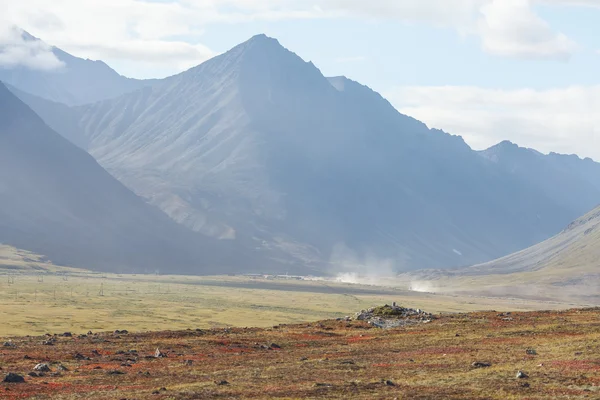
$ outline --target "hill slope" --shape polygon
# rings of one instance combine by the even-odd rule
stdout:
[[[144,81],[127,78],[120,75],[103,62],[75,57],[53,46],[51,49],[56,58],[63,63],[63,67],[51,70],[36,70],[22,66],[0,67],[0,80],[23,91],[49,100],[63,103],[69,105],[80,105],[116,97],[143,87],[152,83],[152,81]],[[24,41],[29,42],[41,41],[24,31],[18,31]]]
[[[29,108],[0,83],[0,242],[42,254],[61,264],[107,271],[153,271],[157,269],[174,272],[213,272],[223,267],[233,267],[235,254],[215,241],[194,234],[174,223],[158,210],[147,204],[101,168],[92,157],[53,131]],[[251,258],[241,257],[251,263]]]
[[[594,185],[579,185],[573,197],[578,200],[566,203],[469,148],[461,138],[428,128],[422,123],[397,112],[386,100],[370,89],[343,77],[326,79],[317,68],[281,46],[276,40],[260,35],[195,68],[119,98],[74,109],[76,128],[69,117],[47,122],[91,154],[119,180],[180,223],[206,235],[221,238],[247,238],[265,254],[276,250],[304,263],[330,261],[347,269],[385,270],[468,265],[500,257],[550,237],[592,205],[589,199],[600,196],[600,190]],[[40,115],[52,114],[39,105]]]
[[[469,268],[464,271],[473,274],[508,274],[518,272],[528,272],[537,271],[541,276],[545,276],[550,279],[554,277],[566,277],[575,278],[575,273],[600,275],[600,207],[599,207],[573,222],[567,228],[557,235],[545,241],[534,246],[494,261]]]
[[[400,280],[420,291],[467,293],[482,295],[511,296],[558,301],[588,302],[588,304],[599,304],[600,296],[597,289],[600,284],[600,206],[572,223],[565,229],[554,237],[526,249],[493,261],[473,266],[449,271],[435,270],[426,270],[400,276]]]

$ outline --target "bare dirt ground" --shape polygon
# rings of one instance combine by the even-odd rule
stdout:
[[[59,335],[5,338],[0,339],[0,374],[17,373],[25,378],[23,383],[0,383],[0,399],[71,399],[82,398],[105,399],[305,398],[408,399],[591,399],[600,397],[600,309],[501,313],[494,311],[465,314],[439,314],[430,322],[386,330],[375,328],[362,321],[328,320],[319,322],[258,328],[221,328],[141,333],[131,332],[81,334],[86,332],[72,332],[72,337]],[[38,363],[47,363],[50,370],[39,376],[27,376]],[[157,348],[164,357],[155,357]]]

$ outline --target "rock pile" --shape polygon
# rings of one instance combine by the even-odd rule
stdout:
[[[363,310],[355,314],[354,320],[365,321],[376,327],[386,329],[400,327],[414,324],[431,322],[432,318],[432,314],[422,311],[424,310],[407,308],[399,306],[394,303],[391,306],[386,304],[386,305],[379,307],[371,308],[367,310]]]

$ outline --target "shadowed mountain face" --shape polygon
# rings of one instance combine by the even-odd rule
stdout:
[[[573,196],[554,197],[547,184],[532,185],[536,175],[522,176],[487,156],[471,150],[461,138],[428,128],[422,123],[397,112],[386,100],[368,88],[343,77],[326,79],[312,63],[308,63],[262,34],[197,67],[143,89],[115,99],[72,109],[24,98],[55,129],[86,150],[123,183],[177,221],[202,234],[235,242],[247,237],[264,255],[277,250],[305,263],[333,261],[333,268],[405,269],[467,265],[493,259],[544,240],[586,210],[582,208],[598,195],[598,185],[585,185],[586,180],[599,182],[600,174],[592,173],[583,177]],[[576,167],[569,174],[580,175]]]
[[[106,172],[92,157],[53,131],[30,109],[0,83],[0,242],[40,253],[61,264],[108,271],[143,271],[152,272],[158,269],[164,272],[210,273],[225,271],[243,261],[252,265],[252,256],[234,251],[224,243],[196,234],[174,223],[161,212],[150,206]]]
[[[21,90],[48,100],[59,102],[68,105],[80,105],[116,97],[151,84],[154,81],[145,81],[132,79],[121,76],[102,61],[94,61],[75,57],[53,46],[52,51],[56,58],[62,62],[63,66],[52,70],[35,70],[25,66],[7,67],[0,66],[0,80]],[[25,42],[41,41],[24,31],[20,33]]]

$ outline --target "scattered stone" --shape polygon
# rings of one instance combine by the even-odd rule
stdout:
[[[371,308],[367,310],[363,310],[355,314],[354,318],[355,320],[364,321],[376,327],[386,329],[393,328],[422,323],[427,323],[431,322],[432,315],[423,311],[424,310],[406,308],[395,305],[390,306],[386,304],[386,305],[379,307]]]
[[[72,333],[70,332],[66,332],[64,333],[60,336],[67,337],[73,337]]]
[[[25,381],[24,377],[18,374],[14,373],[10,372],[12,373],[8,373],[4,378],[3,383],[24,383]]]
[[[33,358],[27,355],[26,355],[22,358],[26,360],[30,360]]]
[[[159,349],[160,348],[157,348],[154,355],[155,358],[166,358],[167,356],[167,354],[166,353],[162,353]]]
[[[69,371],[69,369],[63,365],[61,364],[59,364],[57,368],[58,371],[62,371],[65,372]]]
[[[516,378],[521,379],[525,379],[529,377],[526,373],[522,371],[518,371],[516,375]]]
[[[74,356],[75,359],[78,360],[85,360],[89,361],[90,359],[90,358],[83,355],[79,353],[76,353]]]
[[[29,372],[27,375],[31,377],[39,377],[39,375],[35,372]]]
[[[193,364],[193,360],[185,360],[184,363],[187,366],[192,366]]]
[[[308,358],[307,357],[304,357],[300,358],[300,361],[308,361]]]
[[[41,372],[50,372],[51,370],[48,364],[42,363],[38,363],[33,369],[34,371]]]
[[[317,387],[331,387],[334,385],[327,383],[315,383],[314,386]]]
[[[219,386],[229,385],[229,382],[225,380],[220,380],[222,381],[215,381],[215,384]]]
[[[130,333],[126,330],[115,330],[114,333],[114,335],[125,335]]]
[[[388,386],[396,386],[396,385],[393,381],[389,380],[385,380],[385,385]]]
[[[51,346],[53,346],[55,344],[56,340],[54,337],[51,338],[42,342],[42,345]]]
[[[282,348],[278,345],[274,343],[271,343],[269,347],[271,348],[269,349],[280,349]]]
[[[534,349],[527,349],[526,352],[526,354],[531,355],[537,355],[537,351]]]
[[[96,356],[101,356],[101,354],[98,350],[94,349],[92,352],[92,354],[94,354]]]
[[[492,364],[488,362],[473,362],[471,365],[472,367],[477,368],[484,368],[491,367]]]
[[[8,341],[3,343],[3,347],[10,348],[16,348],[16,346],[12,341]]]
[[[526,382],[524,383],[522,383],[521,386],[525,388],[529,388],[530,386],[530,384]]]
[[[124,375],[125,373],[125,372],[118,370],[112,370],[107,372],[108,375]]]

